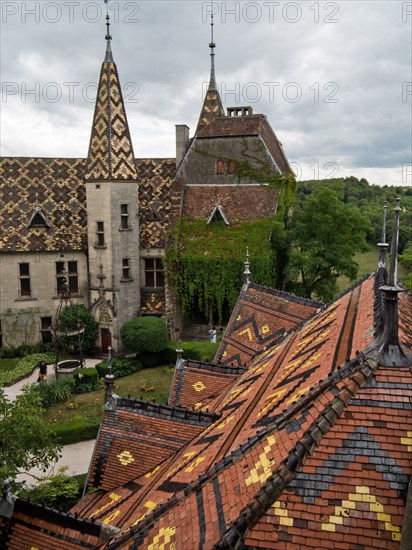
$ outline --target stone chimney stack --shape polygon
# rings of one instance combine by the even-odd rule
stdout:
[[[189,126],[182,124],[184,125],[176,125],[176,167],[178,167],[182,160],[188,149],[189,143]]]

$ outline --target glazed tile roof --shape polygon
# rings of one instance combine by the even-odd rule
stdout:
[[[175,372],[169,399],[169,405],[199,408],[205,409],[205,403],[208,403],[213,397],[221,395],[224,390],[246,370],[245,368],[229,367],[225,367],[218,364],[214,365],[191,360],[182,360],[176,366]]]
[[[282,146],[270,125],[265,115],[261,114],[255,114],[244,116],[223,116],[216,118],[196,135],[196,139],[204,139],[220,137],[251,136],[260,136],[266,145],[282,174],[291,171],[291,170]]]
[[[106,408],[101,429],[96,443],[88,478],[88,486],[109,490],[121,483],[126,483],[154,469],[169,456],[177,451],[213,422],[217,417],[206,413],[189,411],[180,407],[170,407],[141,400],[124,398],[117,398],[113,407]]]
[[[93,122],[86,168],[86,181],[100,181],[104,180],[111,181],[122,180],[137,181],[137,175],[132,144],[117,68],[110,53],[105,59],[102,65],[98,88]]]
[[[31,548],[60,550],[86,548],[92,549],[108,540],[109,532],[113,537],[114,533],[112,529],[97,523],[77,518],[72,515],[63,513],[34,503],[17,499],[14,506],[13,515],[10,520],[0,517],[1,538],[2,548],[11,548],[15,550],[25,550]]]
[[[412,373],[410,367],[381,367],[377,361],[374,327],[379,317],[376,276],[366,278],[292,332],[281,342],[269,345],[250,361],[248,370],[228,385],[213,403],[221,416],[202,430],[188,443],[172,454],[151,471],[125,484],[86,497],[74,510],[81,517],[121,529],[106,548],[162,550],[176,548],[230,549],[244,543],[247,548],[339,548],[347,550],[358,548],[398,548],[405,512],[405,497],[412,470]],[[409,322],[412,300],[411,294],[401,293],[400,298],[400,340],[410,346],[412,328]]]
[[[260,218],[269,217],[273,216],[277,206],[279,191],[263,185],[243,186],[222,186],[216,185],[198,186],[194,185],[184,187],[182,215],[189,218],[204,219],[207,221],[214,210],[218,205],[222,208],[229,224],[254,221]]]
[[[4,252],[23,251],[66,250],[82,250],[86,248],[87,229],[86,196],[84,182],[85,159],[38,158],[4,157],[0,159],[0,187],[2,208],[0,210],[0,226],[2,230],[0,240],[0,250]],[[36,198],[51,227],[27,227],[35,207]]]
[[[215,358],[215,362],[219,362],[223,365],[232,365],[240,366],[246,364],[258,353],[267,347],[283,340],[286,333],[297,328],[320,308],[325,306],[319,302],[298,297],[289,293],[267,288],[253,283],[241,292],[226,329],[225,334]]]
[[[87,246],[87,227],[86,194],[84,180],[86,159],[1,157],[0,162],[0,190],[2,207],[0,211],[0,225],[2,229],[0,236],[0,252],[35,251],[85,250]],[[170,226],[170,206],[174,201],[173,182],[175,167],[175,159],[137,159],[136,164],[139,187],[139,212],[141,227],[141,247],[147,248],[164,246],[164,233]],[[36,205],[36,199],[51,227],[27,227]]]

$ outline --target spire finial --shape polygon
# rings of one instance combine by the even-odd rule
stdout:
[[[209,90],[216,90],[217,88],[215,74],[215,68],[214,59],[215,55],[214,50],[216,46],[214,39],[214,14],[213,1],[211,0],[211,41],[209,44],[211,51],[210,55],[211,57],[211,73],[210,77]]]
[[[404,290],[397,285],[397,260],[399,236],[399,215],[401,210],[400,203],[400,199],[397,199],[397,203],[394,209],[394,220],[391,249],[391,256],[390,269],[387,284],[379,288],[384,294],[385,311],[384,312],[384,330],[378,359],[381,366],[393,367],[410,366],[412,361],[408,353],[404,351],[399,341],[398,332],[398,294]]]
[[[378,268],[386,269],[386,252],[389,245],[387,244],[386,239],[386,226],[387,208],[387,204],[386,200],[383,207],[384,209],[383,223],[382,230],[381,241],[378,245],[380,252],[378,263]]]
[[[396,198],[396,206],[394,209],[394,223],[392,236],[391,249],[391,255],[389,277],[388,281],[388,285],[393,287],[397,286],[398,261],[397,260],[398,253],[399,235],[399,221],[401,208],[400,205],[400,198]]]
[[[107,30],[105,39],[107,40],[106,51],[105,62],[113,62],[112,52],[111,47],[111,42],[112,38],[110,32],[110,22],[109,7],[109,3],[108,5],[109,0],[104,0],[104,1],[106,5],[106,22]]]
[[[247,290],[248,287],[251,282],[251,275],[249,258],[249,254],[248,245],[246,248],[246,259],[244,265],[245,265],[244,274],[243,272],[244,277],[244,281],[243,290]]]

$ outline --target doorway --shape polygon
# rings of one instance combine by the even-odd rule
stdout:
[[[107,354],[108,352],[108,348],[111,347],[111,333],[109,329],[107,328],[101,328],[101,343],[102,353]]]

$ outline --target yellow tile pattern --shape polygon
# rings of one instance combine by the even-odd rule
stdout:
[[[122,465],[126,466],[135,461],[134,457],[133,456],[130,452],[130,451],[125,450],[117,456],[117,457]]]
[[[408,451],[412,452],[412,430],[411,432],[407,432],[407,437],[405,438],[401,438],[401,442],[402,444],[407,446],[408,450]]]
[[[173,544],[172,539],[174,537],[176,530],[176,526],[161,528],[158,533],[153,539],[152,543],[148,545],[148,550],[165,550],[171,542],[170,548],[172,548],[172,544],[175,548],[174,542]]]
[[[392,524],[392,519],[390,514],[385,513],[383,504],[378,501],[374,495],[370,494],[370,489],[366,486],[356,486],[356,493],[349,494],[348,500],[342,501],[342,506],[335,506],[335,513],[329,517],[329,522],[320,524],[323,531],[336,532],[336,525],[343,525],[346,518],[350,518],[350,510],[356,510],[356,504],[361,502],[369,504],[369,511],[376,513],[377,520],[382,522],[386,531],[391,532],[392,540],[397,541],[401,541],[401,527]]]
[[[115,64],[105,62],[102,67],[98,90],[87,163],[86,180],[93,181],[110,180],[108,181],[123,180],[137,181],[137,175],[132,144],[116,66]]]
[[[90,517],[91,518],[100,514],[102,511],[111,506],[117,501],[120,499],[120,496],[113,492],[109,494],[109,502],[94,512]]]
[[[198,457],[185,468],[185,472],[192,473],[195,468],[205,460],[205,457]]]
[[[291,526],[293,526],[293,518],[289,517],[289,515],[287,509],[282,507],[282,504],[278,501],[276,501],[273,506],[275,516],[279,517],[278,518],[278,521],[280,525]],[[286,502],[284,505],[286,506]]]
[[[138,524],[148,513],[154,510],[157,506],[158,505],[154,502],[149,500],[144,503],[143,507],[145,510],[143,514],[135,521],[131,524],[131,527]]]
[[[267,438],[263,453],[259,455],[259,460],[255,463],[254,467],[250,472],[250,476],[245,479],[245,482],[247,486],[251,485],[253,483],[262,483],[266,481],[272,474],[272,468],[274,463],[274,459],[267,456],[271,452],[272,448],[276,443],[276,439],[272,434]]]
[[[207,388],[206,387],[205,384],[201,381],[199,381],[192,385],[192,386],[196,392],[200,392]]]

